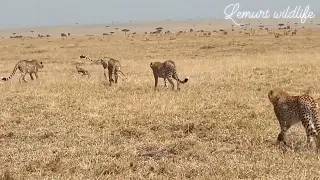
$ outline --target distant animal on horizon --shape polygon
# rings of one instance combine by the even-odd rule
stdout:
[[[312,141],[315,140],[317,151],[319,151],[320,145],[320,131],[319,112],[318,110],[319,106],[317,102],[310,96],[306,94],[302,95],[294,96],[290,95],[286,92],[278,88],[274,88],[268,92],[268,97],[274,108],[274,112],[279,122],[281,130],[277,138],[277,144],[282,142],[287,146],[286,139],[286,133],[289,129],[292,126],[299,122],[301,122],[304,127],[306,132],[308,145],[312,145]]]
[[[297,29],[296,29],[290,33],[292,33],[292,37],[294,35],[297,35]]]
[[[89,79],[90,76],[90,73],[86,70],[82,68],[81,69],[79,62],[78,64],[77,62],[76,67],[78,74],[82,74],[82,76],[87,75]]]
[[[155,89],[157,88],[158,82],[158,78],[162,78],[164,79],[165,85],[167,88],[166,81],[167,79],[172,86],[172,90],[174,90],[175,85],[174,84],[172,78],[176,80],[177,82],[177,90],[180,91],[180,86],[179,88],[180,83],[183,84],[187,83],[189,79],[189,77],[187,77],[183,80],[180,80],[178,77],[175,63],[171,60],[169,60],[162,63],[160,62],[152,62],[151,61],[150,66],[153,71],[154,78],[155,82]]]
[[[28,82],[25,78],[26,74],[29,73],[31,80],[35,80],[34,79],[32,75],[33,74],[35,74],[36,78],[38,78],[38,70],[43,68],[44,66],[42,62],[39,63],[37,60],[32,60],[30,61],[26,60],[22,60],[18,62],[17,63],[14,68],[12,73],[8,78],[2,77],[0,78],[4,81],[7,81],[11,79],[15,74],[17,69],[19,69],[21,73],[21,77],[19,79],[20,84],[22,84],[22,79],[24,82]]]

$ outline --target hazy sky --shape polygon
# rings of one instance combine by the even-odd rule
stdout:
[[[300,5],[304,7],[310,4],[310,10],[316,14],[316,17],[320,17],[320,0],[232,0],[0,0],[0,28],[40,27],[47,26],[65,25],[86,24],[107,24],[113,21],[116,23],[125,23],[130,21],[135,22],[156,21],[169,19],[174,20],[182,20],[206,18],[219,18],[224,19],[224,10],[228,4],[240,2],[240,10],[245,11],[253,11],[270,9],[271,10],[281,10],[291,6]]]

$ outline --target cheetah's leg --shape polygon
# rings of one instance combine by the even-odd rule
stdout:
[[[155,90],[157,88],[158,82],[158,76],[154,74],[155,86]]]
[[[109,77],[109,85],[110,87],[113,81],[114,83],[114,80],[112,78],[112,69],[109,69],[108,73]]]
[[[28,82],[25,78],[26,74],[25,73],[22,79],[23,80],[25,81],[23,82]]]
[[[34,77],[33,79],[32,73],[29,73],[31,80],[34,80]]]
[[[313,123],[313,116],[312,112],[309,107],[303,106],[305,107],[299,107],[301,108],[299,112],[299,116],[301,120],[302,124],[304,127],[306,131],[307,137],[307,141],[308,145],[310,148],[312,147],[313,139],[316,139],[316,143],[318,141],[317,138],[317,133],[315,127],[315,125]]]
[[[166,82],[167,80],[168,79],[164,78],[164,86],[167,88],[168,87]]]
[[[173,81],[171,77],[169,77],[167,78],[169,82],[172,86],[172,89],[173,91],[175,86]]]
[[[38,76],[36,72],[35,75],[38,80]]]
[[[22,84],[22,78],[23,74],[22,73],[19,79],[19,83]]]
[[[21,79],[22,80],[25,82],[29,82],[25,79],[26,73],[21,73],[21,75],[19,79],[20,84],[22,84],[22,83]]]
[[[277,145],[280,145],[281,141],[282,142],[287,146],[288,146],[286,140],[286,133],[290,127],[290,124],[287,124],[285,120],[286,119],[284,119],[280,116],[279,112],[275,110],[275,114],[279,122],[281,131],[280,132],[278,135],[277,140]]]
[[[21,85],[22,83],[21,79],[22,80],[25,82],[29,82],[25,79],[26,73],[22,73],[20,78],[19,79]]]
[[[107,78],[107,76],[106,69],[104,69],[104,76],[106,80]]]
[[[288,125],[281,125],[281,130],[279,134],[278,133],[277,142],[278,146],[282,141],[284,144],[284,145],[288,146],[287,142],[286,141],[286,132],[289,130],[290,126]]]
[[[318,105],[319,104],[315,103],[315,108],[312,109],[312,117],[313,123],[315,126],[317,133],[316,142],[317,152],[319,152],[320,150],[320,124],[319,120]]]
[[[115,72],[115,76],[114,74],[115,78],[115,83],[117,83],[118,79],[118,74],[116,70]]]
[[[177,90],[180,91],[180,82],[178,77],[176,73],[174,72],[172,77],[177,81]]]
[[[180,91],[180,86],[179,88],[180,83],[178,79],[177,82],[177,90]]]

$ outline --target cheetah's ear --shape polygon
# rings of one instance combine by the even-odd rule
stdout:
[[[268,97],[269,99],[273,96],[274,90],[270,90],[268,93]]]
[[[273,92],[275,91],[271,90],[270,89],[269,94],[273,94]]]
[[[154,64],[151,62],[150,65],[151,66]]]
[[[40,64],[43,64],[41,61]]]

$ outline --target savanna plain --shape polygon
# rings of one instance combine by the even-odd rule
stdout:
[[[316,29],[299,29],[297,36],[282,36],[276,39],[272,34],[264,33],[250,36],[230,31],[227,36],[216,32],[209,35],[194,33],[154,35],[114,36],[83,36],[63,38],[15,39],[4,39],[0,41],[1,76],[8,77],[19,60],[25,59],[42,61],[45,67],[39,70],[39,78],[32,82],[27,74],[28,83],[19,84],[20,73],[18,70],[12,80],[0,83],[0,176],[4,179],[186,179],[314,179],[320,178],[320,155],[307,148],[306,137],[303,127],[299,124],[288,131],[288,141],[291,148],[275,146],[280,127],[267,96],[269,89],[279,87],[294,95],[309,93],[318,103],[320,98],[320,32]],[[165,89],[163,79],[159,79],[159,88],[154,91],[154,81],[149,62],[175,60],[180,80],[190,76],[188,83],[180,85],[181,91]],[[111,57],[120,60],[125,77],[120,75],[118,83],[110,86],[104,77],[102,65],[79,57],[82,53],[95,60],[106,57]],[[90,78],[78,74],[75,67],[77,61],[92,74]]]

